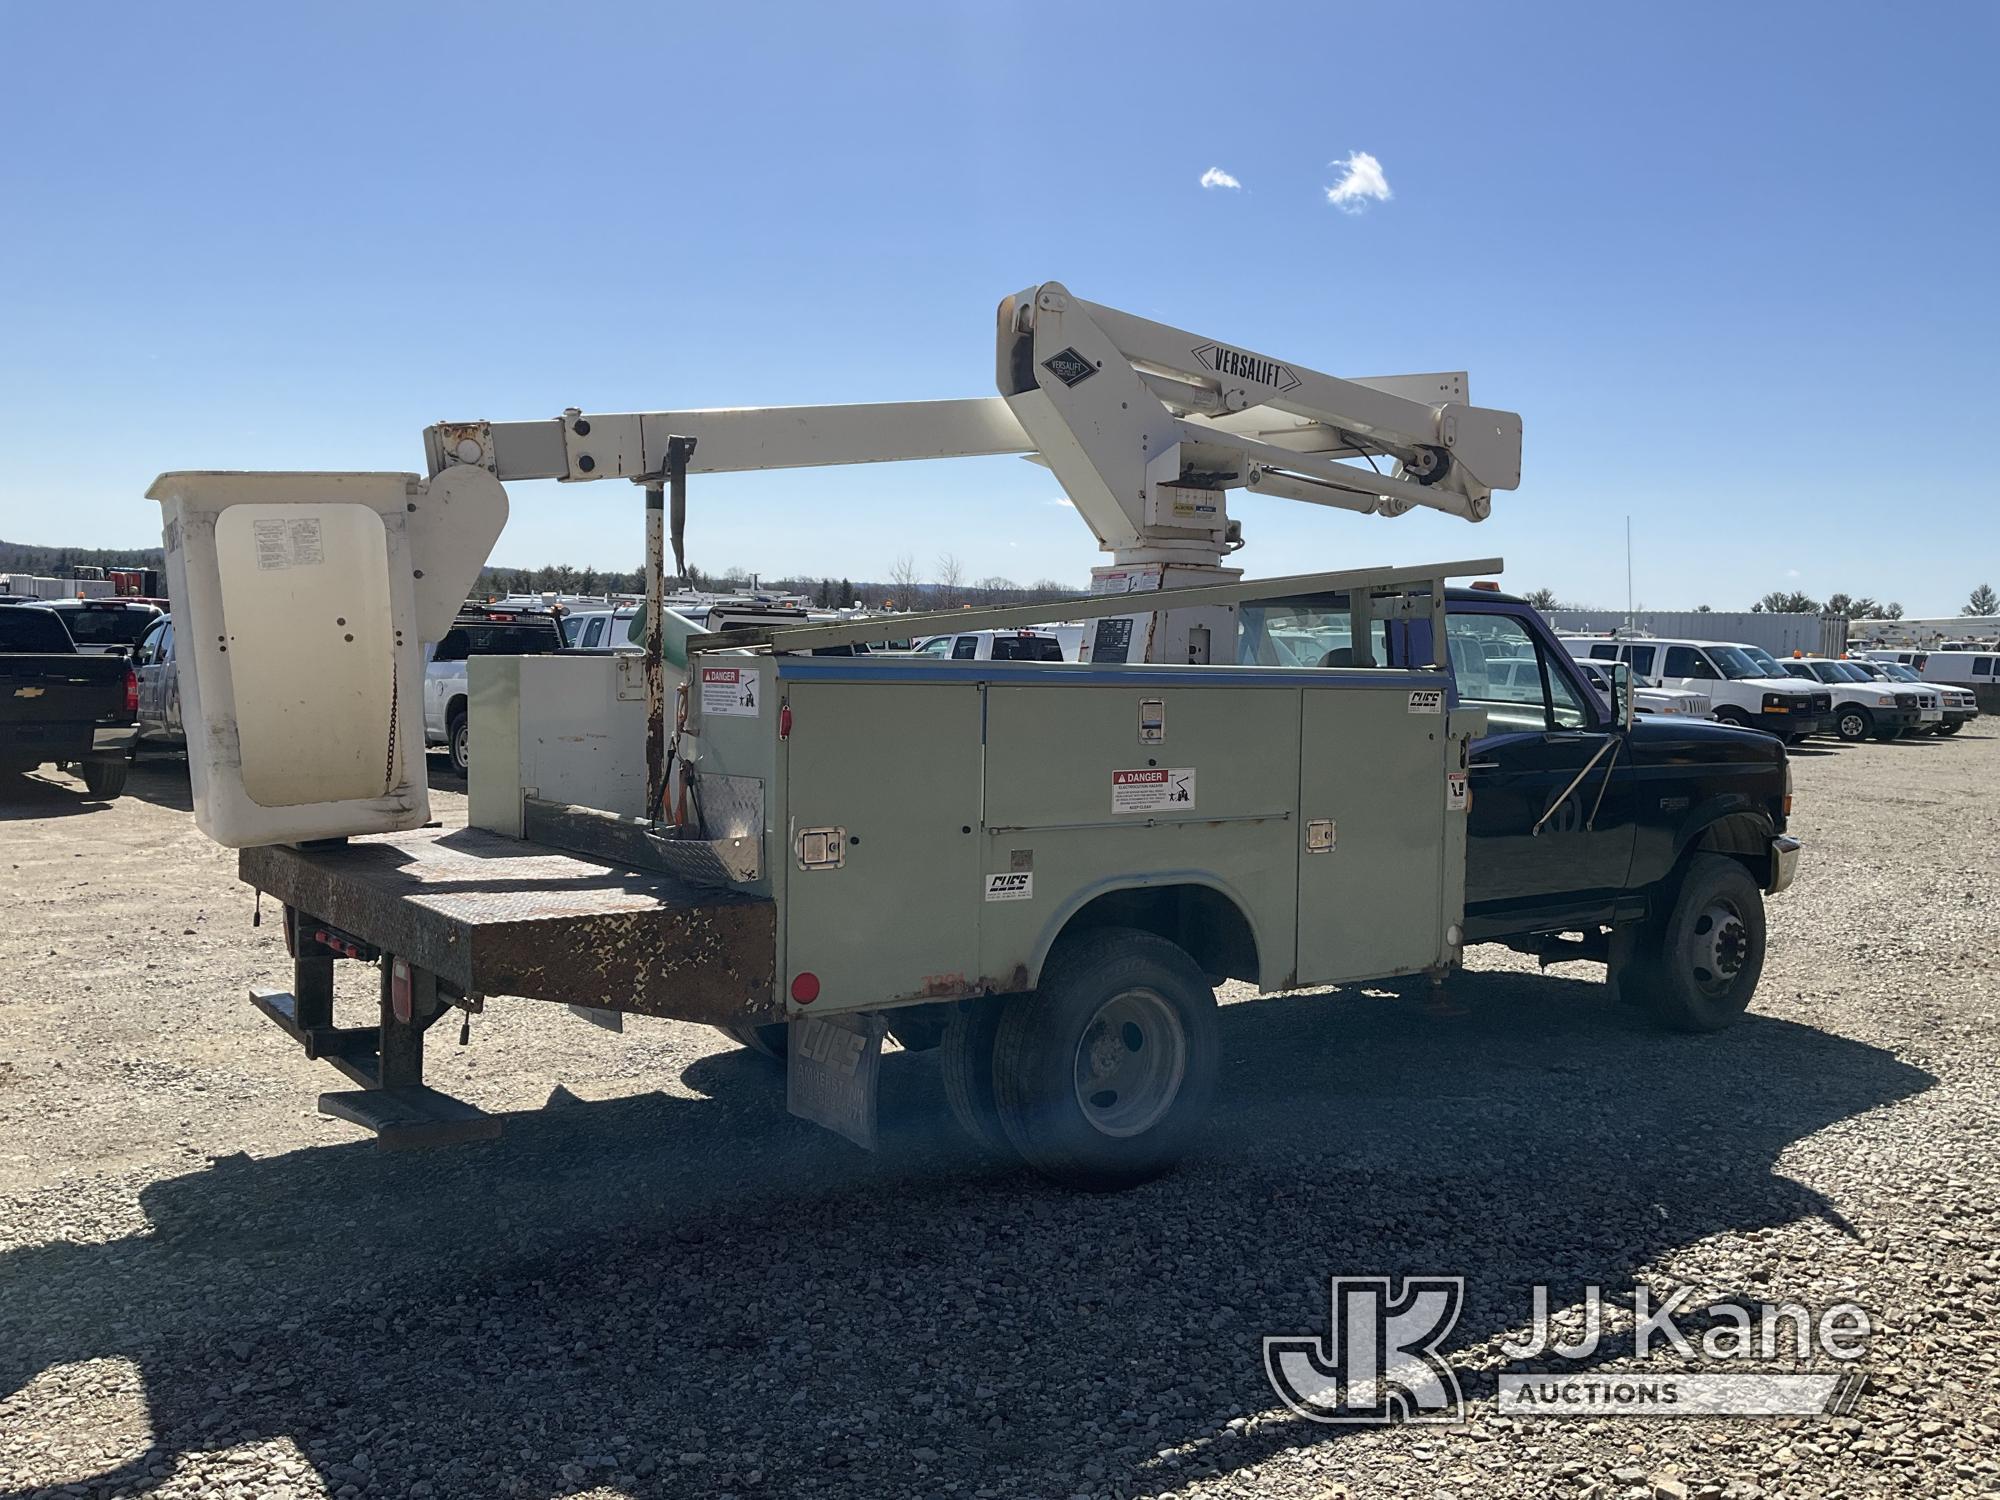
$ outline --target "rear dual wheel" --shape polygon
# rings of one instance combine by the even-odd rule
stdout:
[[[1217,1069],[1218,1029],[1213,990],[1186,951],[1153,934],[1130,929],[1100,929],[1063,944],[1050,956],[1037,991],[963,1006],[947,1026],[944,1044],[944,1085],[954,1116],[975,1142],[993,1151],[1009,1150],[1053,1181],[1097,1192],[1130,1187],[1166,1172],[1193,1142],[1212,1099]]]

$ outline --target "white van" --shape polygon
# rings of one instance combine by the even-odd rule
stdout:
[[[1630,663],[1636,684],[1697,690],[1710,696],[1715,720],[1743,727],[1757,727],[1792,742],[1814,734],[1829,735],[1837,732],[1830,693],[1779,673],[1774,677],[1738,644],[1695,640],[1652,638],[1562,637],[1563,644],[1573,658]]]

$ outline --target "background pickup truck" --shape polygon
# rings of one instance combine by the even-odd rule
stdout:
[[[1773,735],[1682,716],[1644,715],[1622,725],[1531,605],[1488,588],[1447,591],[1447,644],[1454,702],[1487,710],[1487,730],[1469,744],[1465,941],[1501,943],[1548,960],[1591,959],[1604,962],[1621,998],[1643,1004],[1669,1025],[1692,1030],[1718,1030],[1743,1013],[1755,991],[1765,956],[1764,894],[1785,890],[1793,878],[1800,845],[1785,834],[1792,787],[1784,745]],[[1361,655],[1393,665],[1432,661],[1429,618],[1377,619],[1365,650],[1349,641],[1344,599],[1306,597],[1244,605],[1240,661],[1262,662],[1267,642],[1313,634],[1327,666],[1357,664]]]
[[[432,651],[426,667],[424,701],[426,744],[446,746],[453,770],[463,777],[469,766],[469,728],[466,660],[472,655],[501,655],[520,656],[550,654],[566,649],[561,617],[551,611],[467,608]]]
[[[79,653],[59,616],[49,609],[31,606],[0,606],[0,775],[18,775],[44,764],[78,764],[89,791],[98,798],[113,798],[123,791],[137,734],[137,685],[131,666],[123,656]]]

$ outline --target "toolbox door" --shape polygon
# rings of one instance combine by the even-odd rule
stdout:
[[[955,997],[971,990],[976,973],[980,884],[978,861],[982,759],[980,690],[977,684],[786,682],[791,731],[781,747],[787,758],[786,824],[769,854],[784,865],[785,994],[799,974],[810,971],[819,983],[810,1013],[869,1008],[898,999]]]
[[[1298,978],[1303,985],[1418,971],[1438,962],[1444,948],[1445,816],[1453,789],[1446,778],[1446,724],[1439,689],[1309,686],[1303,691],[1300,791]]]

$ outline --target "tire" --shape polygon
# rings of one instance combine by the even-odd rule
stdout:
[[[91,759],[82,764],[81,775],[90,794],[97,799],[112,800],[122,794],[127,784],[130,767],[130,761],[122,756],[114,759]]]
[[[1714,716],[1717,721],[1738,728],[1750,728],[1754,727],[1742,712],[1732,707],[1714,709]]]
[[[1762,892],[1742,863],[1722,855],[1698,854],[1687,864],[1673,906],[1662,921],[1647,924],[1646,945],[1651,951],[1632,963],[1620,985],[1665,1025],[1680,1031],[1714,1032],[1733,1024],[1746,1010],[1760,978],[1766,951],[1766,929]]]
[[[1936,731],[1937,735],[1941,737],[1957,734],[1964,726],[1965,720],[1941,724]]]
[[[449,760],[453,771],[461,777],[467,776],[469,767],[469,718],[461,711],[450,719],[447,726],[447,745]]]
[[[995,1095],[994,1060],[996,1038],[1006,1000],[1000,996],[965,1001],[945,1021],[939,1049],[940,1070],[946,1099],[953,1119],[975,1147],[997,1156],[1013,1157],[1014,1150],[1003,1124]]]
[[[741,1022],[727,1025],[717,1025],[716,1029],[746,1049],[777,1064],[785,1064],[788,1054],[789,1024],[784,1022],[762,1023]]]
[[[935,1050],[942,1044],[946,1021],[930,1013],[928,1008],[904,1008],[890,1012],[887,1022],[888,1033],[905,1052],[920,1052]]]
[[[1117,1190],[1140,1184],[1169,1170],[1189,1146],[1207,1113],[1218,1071],[1219,1032],[1213,991],[1202,971],[1182,949],[1158,936],[1132,929],[1106,927],[1060,945],[1045,966],[1038,990],[1009,998],[1000,1017],[993,1057],[995,1095],[1006,1136],[1025,1161],[1039,1173],[1061,1184],[1093,1191]]]
[[[1882,743],[1891,742],[1901,737],[1903,731],[1896,727],[1886,727],[1875,731],[1875,738]]]
[[[1855,743],[1865,740],[1875,732],[1873,717],[1866,709],[1856,705],[1843,705],[1837,714],[1837,733],[1843,742]]]

